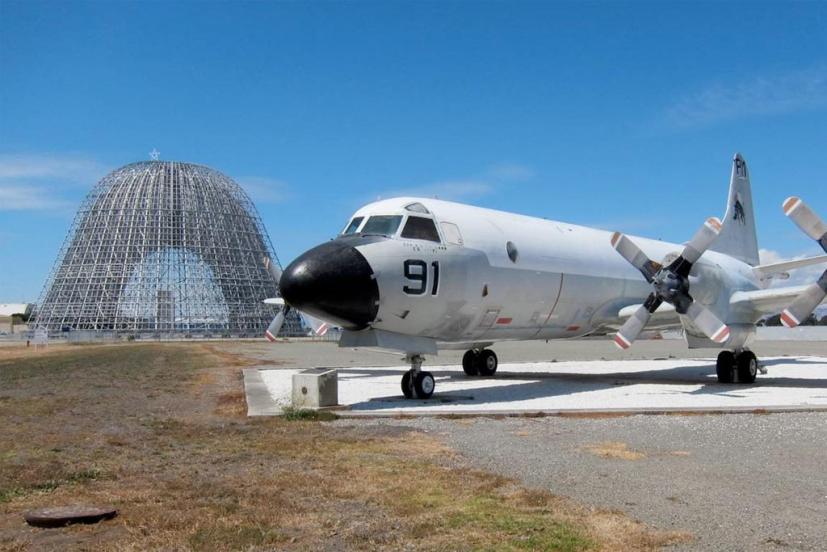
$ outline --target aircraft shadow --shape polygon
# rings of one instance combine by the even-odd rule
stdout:
[[[498,374],[493,378],[469,377],[455,367],[429,367],[437,382],[437,391],[430,400],[404,400],[401,394],[374,398],[350,405],[355,410],[382,410],[397,405],[412,409],[446,403],[505,403],[600,391],[621,386],[648,384],[667,385],[702,385],[697,389],[678,393],[735,397],[744,397],[739,391],[759,387],[821,389],[827,390],[827,371],[824,379],[788,377],[774,374],[760,375],[753,385],[717,383],[715,364],[684,366],[641,372],[626,372],[622,371],[593,374],[566,372],[543,373],[531,372],[510,372]],[[474,387],[456,388],[446,391],[439,391],[440,384],[448,381],[456,383],[466,382],[492,381],[522,380],[514,383],[481,388]],[[351,380],[356,378],[401,375],[402,371],[397,369],[364,371],[345,368],[339,371]],[[780,359],[762,362],[767,366],[783,364],[824,364],[804,359]]]

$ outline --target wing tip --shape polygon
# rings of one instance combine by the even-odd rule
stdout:
[[[265,336],[267,340],[271,342],[275,342],[276,341],[276,337],[268,330],[265,331]]]

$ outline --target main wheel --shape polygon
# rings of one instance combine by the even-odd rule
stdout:
[[[721,383],[733,383],[735,375],[735,356],[733,352],[724,350],[720,352],[717,358],[716,369],[718,380]]]
[[[431,372],[420,371],[417,375],[414,381],[414,392],[416,397],[420,399],[427,399],[431,397],[435,388],[435,382]]]
[[[477,359],[479,355],[473,350],[467,350],[463,356],[462,361],[462,366],[465,373],[469,376],[475,376],[479,375],[477,367]]]
[[[493,350],[484,349],[479,354],[477,360],[477,371],[480,376],[493,376],[497,370],[498,364],[498,360],[496,355]]]
[[[750,351],[743,351],[735,358],[738,378],[739,383],[753,383],[755,382],[758,369],[758,360],[754,353]]]
[[[409,371],[402,376],[401,387],[403,394],[406,399],[410,399],[413,398],[413,388],[411,378],[411,372]]]

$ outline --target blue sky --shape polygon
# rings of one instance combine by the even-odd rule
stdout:
[[[203,163],[234,177],[251,192],[283,264],[339,231],[352,211],[365,202],[399,193],[418,193],[675,241],[687,240],[707,215],[723,215],[732,153],[742,151],[751,168],[760,243],[769,258],[819,253],[819,249],[783,217],[779,204],[790,194],[801,195],[827,219],[827,4],[719,2],[485,3],[56,2],[0,0],[0,266],[0,301],[36,300],[83,195],[106,172],[159,150],[162,158]]]

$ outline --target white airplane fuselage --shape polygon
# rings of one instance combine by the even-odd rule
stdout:
[[[420,369],[425,356],[443,349],[466,349],[461,366],[467,376],[492,376],[496,372],[498,357],[488,346],[498,341],[571,338],[613,332],[615,345],[626,350],[644,330],[682,327],[688,347],[722,347],[715,363],[719,383],[753,383],[759,370],[758,358],[747,346],[761,317],[778,313],[785,325],[793,326],[804,320],[827,295],[827,271],[810,286],[769,287],[770,280],[789,278],[788,270],[827,262],[827,255],[761,265],[748,169],[743,157],[736,153],[732,161],[729,191],[723,221],[710,216],[687,243],[681,245],[435,199],[401,197],[370,203],[354,213],[339,237],[308,250],[281,272],[275,271],[285,309],[276,315],[265,335],[273,341],[290,307],[344,329],[338,345],[349,347],[374,347],[404,352],[412,368],[402,376],[401,389],[405,398],[428,398],[434,393],[434,375]],[[796,196],[783,202],[784,212],[827,252],[827,225]]]
[[[361,327],[350,327],[340,319],[330,320],[354,331],[378,330],[400,335],[432,339],[444,346],[451,343],[468,344],[515,340],[570,338],[615,328],[622,322],[617,313],[624,307],[641,304],[653,289],[636,269],[614,251],[608,231],[433,199],[402,197],[375,202],[360,208],[350,220],[360,222],[335,240],[355,248],[366,259],[378,288],[378,303],[374,318]],[[692,296],[734,327],[744,326],[743,335],[733,335],[733,339],[746,341],[756,319],[733,319],[728,300],[734,291],[761,288],[749,264],[710,250],[694,267],[690,275]],[[684,246],[645,238],[633,239],[650,258],[659,261],[678,255]],[[439,242],[402,236],[409,217],[431,218],[437,231]],[[392,231],[382,235],[362,231],[371,217],[401,217]],[[324,310],[310,313],[325,319]]]

